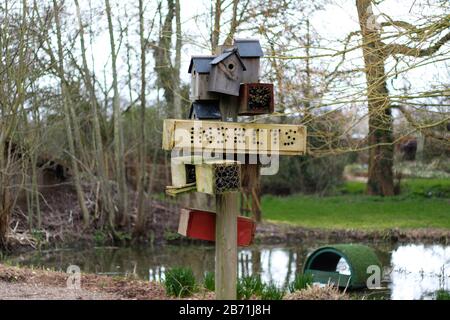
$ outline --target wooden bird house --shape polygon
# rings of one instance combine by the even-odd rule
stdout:
[[[242,81],[243,73],[246,69],[237,49],[236,47],[232,49],[228,49],[214,59],[210,62],[211,66],[209,81],[209,91],[219,93],[235,96],[239,95],[240,84]]]
[[[228,192],[234,192],[239,191],[241,184],[241,170],[239,162],[230,160],[210,160],[195,166],[195,172],[197,187],[197,191],[200,192],[214,195],[215,194],[220,194]]]
[[[171,170],[172,186],[178,188],[191,184],[196,182],[195,171],[195,164],[202,163],[202,156],[197,156],[191,155],[193,156],[186,156],[171,158]]]
[[[215,241],[216,213],[208,211],[194,209],[182,208],[181,210],[178,229],[178,233],[189,238],[210,241]],[[250,218],[242,216],[237,216],[237,233],[238,235],[237,240],[238,246],[248,246],[252,244],[254,237],[256,226],[254,221]]]
[[[238,50],[240,56],[245,65],[246,69],[243,73],[242,83],[252,83],[259,82],[260,74],[260,58],[263,57],[263,52],[259,40],[253,39],[234,39],[234,45]]]
[[[215,93],[208,91],[209,83],[210,76],[211,66],[210,62],[214,60],[215,56],[192,56],[188,72],[191,74],[191,86],[190,99],[194,101],[203,100],[214,100],[219,99]]]
[[[189,118],[195,120],[221,120],[222,118],[221,112],[220,110],[219,101],[194,101],[191,106],[190,112],[189,114]]]
[[[240,98],[238,114],[241,115],[252,115],[269,114],[274,112],[274,93],[273,84],[261,83],[242,83],[240,89],[240,91],[239,100]]]

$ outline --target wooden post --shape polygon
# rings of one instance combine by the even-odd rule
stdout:
[[[236,299],[237,269],[237,229],[238,201],[237,193],[228,193],[216,195],[216,241],[215,264],[215,291],[217,300],[232,300]]]
[[[215,260],[215,291],[217,300],[235,300],[237,292],[237,235],[238,199],[238,192],[230,192],[223,194],[216,194],[216,237]],[[237,117],[237,103],[233,103],[235,97],[223,96],[220,100],[220,106],[222,110],[223,121],[236,121]]]

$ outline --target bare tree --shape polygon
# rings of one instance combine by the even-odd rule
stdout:
[[[143,0],[139,0],[139,27],[141,63],[141,81],[140,104],[140,116],[139,123],[140,127],[139,138],[140,142],[139,147],[139,160],[138,189],[137,212],[137,219],[134,230],[136,235],[140,235],[143,233],[145,225],[144,198],[144,192],[146,172],[146,164],[145,166],[146,152],[145,117],[146,109],[146,42],[144,34],[145,33],[144,20],[144,7]]]
[[[69,148],[69,150],[74,178],[74,182],[80,207],[82,214],[85,226],[89,226],[89,212],[85,203],[84,192],[81,185],[81,181],[79,169],[75,153],[75,143],[73,135],[73,128],[70,109],[73,108],[67,89],[65,80],[64,69],[64,60],[60,21],[59,16],[59,8],[56,0],[53,0],[54,16],[57,36],[58,58],[58,71],[60,79],[61,94],[63,100],[62,102],[64,110],[64,115],[66,131]],[[81,144],[81,141],[77,142]]]
[[[101,199],[102,206],[107,212],[109,219],[108,219],[110,228],[114,229],[114,210],[112,203],[108,181],[108,176],[105,167],[105,157],[100,125],[98,100],[97,102],[93,81],[91,73],[89,69],[86,55],[85,36],[84,28],[81,16],[79,4],[78,0],[74,0],[75,4],[79,26],[80,39],[81,55],[82,59],[84,80],[89,96],[94,129],[94,138],[95,144],[94,144],[96,159],[96,167],[99,178]]]
[[[113,89],[114,93],[113,100],[114,139],[115,163],[116,177],[119,188],[119,213],[118,217],[120,225],[126,225],[128,222],[128,196],[125,172],[125,163],[123,139],[122,126],[122,116],[120,108],[120,95],[118,85],[118,76],[116,63],[117,61],[117,57],[116,46],[114,38],[114,31],[112,21],[111,9],[109,0],[105,0],[105,4],[108,23],[108,27],[110,40],[112,66],[113,84]]]
[[[450,40],[450,33],[446,34],[433,45],[425,49],[393,43],[385,44],[381,39],[380,33],[373,20],[372,0],[356,0],[356,3],[363,41],[362,45],[367,83],[367,88],[369,123],[369,133],[368,138],[369,148],[369,172],[367,190],[369,194],[390,196],[394,194],[393,159],[393,124],[392,107],[387,86],[387,78],[385,70],[385,60],[391,55],[405,55],[415,57],[422,57],[431,55],[438,51],[440,47]],[[411,29],[415,28],[407,23],[395,22],[391,20],[393,24]],[[429,32],[429,37],[446,28],[448,24]]]

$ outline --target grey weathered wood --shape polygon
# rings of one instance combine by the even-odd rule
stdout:
[[[216,241],[215,264],[215,291],[217,300],[222,300],[226,299],[231,300],[236,300],[237,278],[237,228],[238,206],[238,192],[222,194],[216,195]],[[233,104],[233,99],[229,97],[223,96],[220,101],[221,109],[227,111],[227,115],[222,121],[236,121],[237,117],[237,104]]]
[[[212,65],[209,80],[209,85],[208,90],[211,92],[223,93],[228,95],[239,96],[239,90],[240,84],[242,80],[244,69],[236,54],[234,54],[220,62],[215,65]]]
[[[238,198],[237,193],[216,194],[216,241],[215,264],[215,291],[217,300],[236,300],[237,269],[237,228],[238,206]]]
[[[191,77],[191,90],[190,99],[194,101],[201,100],[217,100],[218,98],[217,94],[213,92],[208,91],[210,74],[199,74],[194,70]]]
[[[242,60],[246,68],[246,69],[243,73],[242,83],[257,83],[259,82],[260,74],[260,58],[246,58],[242,57]]]

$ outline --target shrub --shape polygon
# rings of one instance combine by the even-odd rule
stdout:
[[[297,193],[318,193],[324,195],[330,193],[343,183],[343,173],[345,165],[348,164],[348,155],[340,155],[338,156],[317,158],[305,157],[284,157],[280,158],[279,172],[275,175],[269,176],[262,176],[262,194],[287,195]]]
[[[296,273],[295,279],[289,284],[288,289],[290,293],[301,290],[305,289],[309,286],[312,285],[313,279],[312,275],[310,274],[302,274],[298,273],[297,275]]]
[[[246,300],[250,299],[252,295],[260,296],[262,293],[264,289],[264,284],[261,280],[260,276],[258,275],[253,275],[251,276],[245,276],[239,279],[237,285],[237,298],[241,300],[242,299]]]
[[[193,273],[192,269],[183,267],[175,267],[166,271],[164,285],[166,290],[166,294],[170,296],[183,297],[189,296],[196,291],[196,284],[195,277]]]
[[[215,289],[215,276],[213,272],[206,272],[206,275],[205,273],[203,284],[206,289],[210,291],[214,291]]]
[[[261,299],[264,300],[282,300],[285,293],[283,289],[279,288],[272,282],[269,283],[269,284],[265,286],[261,294]]]
[[[436,300],[450,300],[450,292],[443,290],[438,290],[436,293]]]

